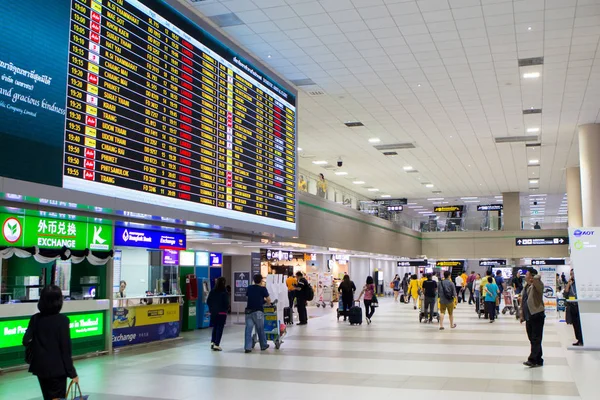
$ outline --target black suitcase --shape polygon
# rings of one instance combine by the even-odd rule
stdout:
[[[404,294],[401,294],[399,300],[402,303],[406,303],[406,299]]]
[[[362,323],[362,309],[359,302],[355,302],[355,303],[350,309],[348,313],[349,321],[350,325],[356,325],[354,324],[361,325]]]
[[[293,324],[293,312],[291,308],[289,307],[285,307],[284,310],[284,324],[289,325]]]

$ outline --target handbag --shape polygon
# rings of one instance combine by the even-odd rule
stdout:
[[[371,307],[375,308],[379,306],[378,300],[374,289],[373,291]]]
[[[71,381],[68,387],[65,398],[59,400],[87,400],[89,397],[89,395],[83,395],[79,384],[72,381]]]

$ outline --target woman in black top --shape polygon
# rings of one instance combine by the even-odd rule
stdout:
[[[228,308],[229,310],[229,294],[226,289],[226,280],[223,276],[216,280],[215,287],[209,294],[207,302],[211,315],[211,319],[213,327],[211,345],[211,349],[214,351],[222,351],[220,344],[226,323]]]
[[[338,289],[341,294],[342,300],[343,309],[344,321],[346,321],[348,312],[347,312],[352,306],[354,295],[356,288],[354,282],[351,281],[349,275],[346,274],[343,279],[342,283],[340,284]]]
[[[60,313],[63,303],[63,296],[60,288],[54,285],[43,288],[38,304],[39,313],[32,316],[23,339],[23,345],[31,348],[31,356],[29,372],[37,376],[44,400],[66,398],[67,378],[71,378],[76,383],[80,383],[73,364],[70,333],[70,323],[68,318]]]

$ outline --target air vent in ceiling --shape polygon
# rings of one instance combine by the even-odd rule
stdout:
[[[535,57],[531,58],[519,59],[518,62],[519,67],[533,66],[538,65],[543,65],[544,63],[544,57]]]
[[[358,121],[350,121],[345,123],[345,125],[348,127],[361,127],[365,125],[362,122]]]
[[[435,190],[437,191],[432,191],[433,194],[440,194],[443,192],[439,190]]]
[[[542,113],[542,109],[538,109],[533,108],[529,109],[523,110],[523,114],[525,115],[534,114],[540,114]]]
[[[386,151],[382,153],[384,154],[382,155],[389,156],[395,156],[399,154],[395,151]]]
[[[515,136],[495,137],[494,139],[496,143],[510,143],[531,142],[537,142],[540,138],[536,135],[530,135],[526,136]]]
[[[415,169],[407,171],[404,172],[411,174],[418,173],[419,171]]]
[[[417,147],[412,143],[394,143],[396,144],[377,145],[373,146],[378,150],[380,151],[389,150],[396,150],[409,149],[413,149]]]
[[[316,157],[315,155],[307,154],[303,152],[299,152],[301,153],[298,153],[300,158],[308,159],[312,159]]]
[[[321,167],[327,170],[333,170],[337,168],[336,166],[330,165],[326,165]]]
[[[237,26],[245,24],[240,18],[238,18],[236,14],[232,13],[227,13],[225,14],[216,15],[209,17],[216,25],[223,28],[226,27]]]
[[[317,96],[321,96],[325,95],[325,92],[319,90],[315,90],[313,91],[307,91],[307,94],[313,97]]]
[[[292,83],[297,86],[313,86],[317,84],[311,79],[307,78],[302,78],[304,79],[299,79],[291,80]]]
[[[541,147],[541,143],[534,143],[530,144],[526,144],[526,148],[530,148]]]

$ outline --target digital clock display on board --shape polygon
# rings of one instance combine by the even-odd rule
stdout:
[[[154,6],[160,2],[133,0],[71,0],[70,18],[63,184],[65,188],[296,230],[296,99],[219,42],[195,25],[165,18]]]

